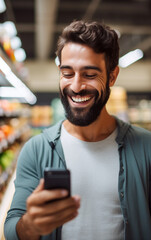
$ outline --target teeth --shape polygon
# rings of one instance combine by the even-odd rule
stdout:
[[[85,102],[87,101],[92,97],[79,97],[81,98],[77,97],[72,97],[72,100],[75,102],[79,102],[77,103],[81,102]]]

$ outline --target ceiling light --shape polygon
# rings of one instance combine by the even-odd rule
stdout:
[[[21,47],[21,41],[19,37],[16,36],[12,38],[11,37],[10,41],[12,49],[14,49],[14,50]]]
[[[25,84],[12,72],[9,72],[6,76],[6,78],[11,84],[13,86],[18,90],[19,90],[22,95],[22,97],[24,97],[29,104],[35,104],[37,100],[36,96],[35,96]]]
[[[6,75],[7,74],[11,71],[11,69],[2,58],[1,56],[0,59],[0,68],[2,72]]]
[[[0,70],[4,73],[6,78],[12,86],[16,88],[17,90],[18,91],[19,91],[23,98],[25,98],[28,103],[31,104],[35,104],[37,100],[36,96],[35,96],[25,84],[12,72],[10,68],[0,56]],[[8,96],[9,98],[9,93]],[[0,95],[1,97],[1,93]]]
[[[114,29],[118,36],[119,39],[121,36],[121,34],[119,30],[115,29]]]
[[[4,12],[6,10],[6,6],[4,0],[0,0],[0,13]]]
[[[10,21],[7,21],[3,23],[3,26],[7,33],[10,38],[15,37],[13,36],[17,35],[17,31],[14,23]]]
[[[21,92],[17,89],[14,87],[0,87],[0,96],[4,98],[9,98],[7,97],[12,98],[12,97],[15,98],[13,97],[18,98],[22,98],[23,96]]]
[[[56,66],[59,66],[60,64],[59,58],[58,55],[55,59],[55,62]]]
[[[133,63],[137,61],[143,57],[143,51],[139,49],[135,49],[137,50],[131,51],[119,59],[119,66],[123,68],[125,68]]]
[[[26,54],[24,50],[25,49],[20,48],[18,50],[17,48],[14,52],[15,57],[18,62],[23,62],[26,58]]]

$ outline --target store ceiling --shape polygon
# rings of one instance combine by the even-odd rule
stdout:
[[[25,50],[27,55],[27,59],[46,59],[55,57],[56,43],[59,35],[65,26],[75,19],[80,20],[78,19],[98,20],[110,25],[117,30],[120,31],[121,36],[119,41],[120,43],[120,54],[121,56],[130,51],[140,47],[144,52],[144,59],[151,59],[151,0],[77,0],[5,0],[7,7],[7,12],[0,15],[0,19],[1,23],[5,20],[12,20],[16,22],[18,33],[22,41],[22,46]]]

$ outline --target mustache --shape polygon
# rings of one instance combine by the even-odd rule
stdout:
[[[63,90],[63,94],[66,96],[67,95],[71,97],[76,96],[78,96],[76,95],[83,97],[81,96],[90,95],[92,94],[93,95],[98,95],[98,91],[94,89],[90,90],[87,89],[86,91],[86,89],[82,90],[77,93],[72,90],[68,88],[66,88]]]

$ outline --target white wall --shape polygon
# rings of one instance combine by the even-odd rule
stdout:
[[[126,68],[120,69],[120,72],[117,81],[116,85],[122,86],[126,88],[126,90],[131,91],[151,91],[151,61],[138,61],[137,63],[133,64]]]
[[[28,78],[27,83],[31,90],[36,92],[37,91],[43,92],[45,91],[49,92],[48,91],[54,92],[52,91],[58,91],[59,81],[59,72],[57,67],[54,62],[50,61],[28,61],[25,63],[25,67],[27,67],[29,74]]]
[[[29,74],[27,83],[31,90],[36,92],[37,91],[58,91],[59,79],[59,72],[54,62],[50,61],[27,61],[24,65],[28,68]],[[138,61],[138,62],[124,69],[120,69],[120,71],[116,84],[118,86],[122,86],[126,88],[126,90],[131,91],[151,91],[151,61]]]

